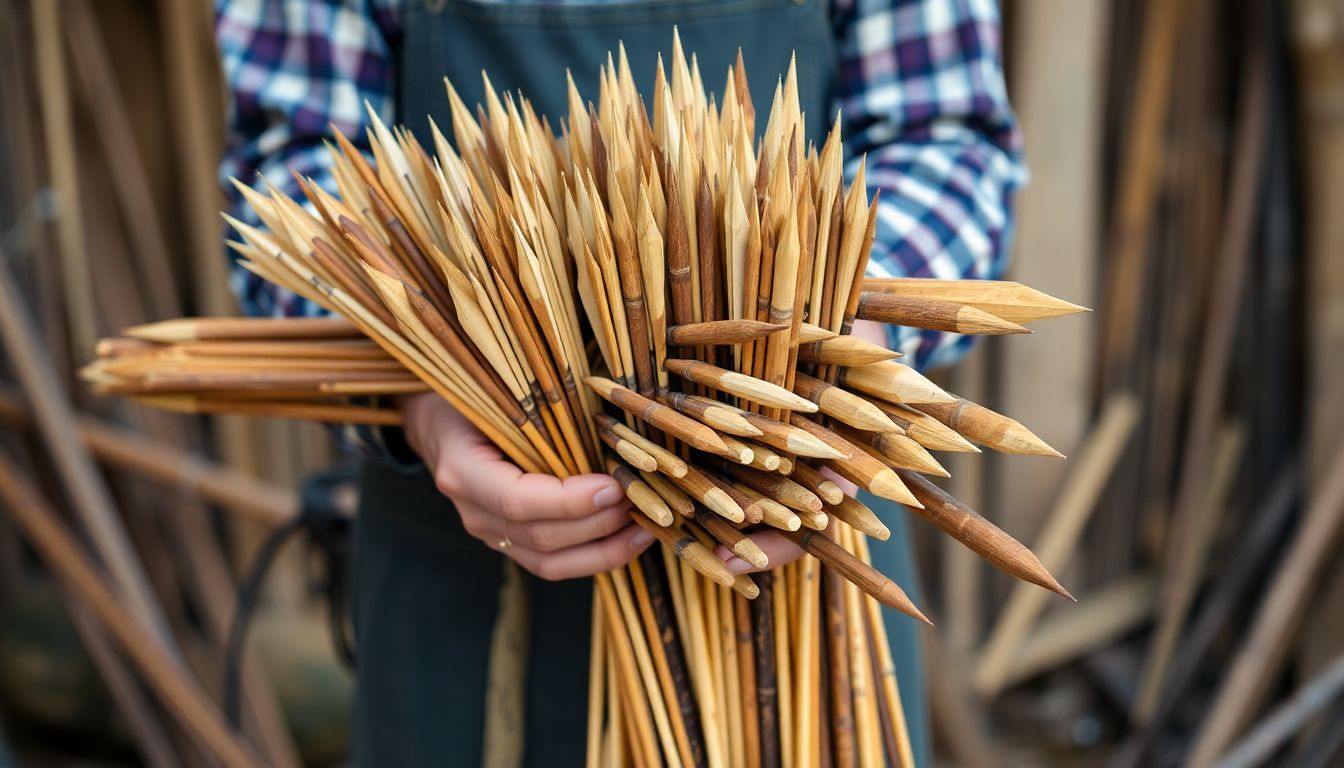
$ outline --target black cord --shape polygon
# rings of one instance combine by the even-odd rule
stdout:
[[[272,532],[264,542],[239,585],[235,614],[228,635],[225,656],[223,704],[226,716],[236,728],[240,723],[240,672],[247,631],[269,569],[285,544],[297,533],[306,533],[323,563],[320,591],[325,594],[328,605],[329,630],[333,645],[344,662],[354,667],[354,643],[344,615],[348,606],[346,578],[350,535],[350,521],[336,502],[334,492],[340,486],[351,482],[353,475],[350,469],[341,468],[311,476],[303,485],[300,514]]]

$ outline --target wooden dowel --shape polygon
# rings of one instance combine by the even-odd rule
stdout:
[[[664,364],[668,371],[685,379],[765,406],[812,413],[817,411],[817,406],[778,385],[747,375],[694,360],[670,359]]]
[[[631,518],[638,524],[653,533],[661,541],[671,549],[678,559],[685,563],[710,580],[724,587],[732,587],[734,579],[721,560],[692,536],[676,528],[661,527],[642,515],[632,514]]]
[[[902,354],[882,346],[854,336],[843,336],[799,345],[797,355],[798,361],[807,363],[849,366],[862,366],[899,358]]]
[[[983,310],[1012,323],[1026,323],[1081,312],[1088,312],[1086,308],[1056,298],[1015,282],[986,280],[946,280],[922,278],[869,278],[863,279],[864,292],[879,291],[901,296],[932,298],[967,305]]]
[[[130,327],[122,331],[122,335],[133,338],[164,343],[213,340],[238,340],[279,339],[290,340],[328,339],[360,339],[363,335],[355,325],[343,318],[240,318],[183,318]]]
[[[898,428],[881,409],[859,396],[825,382],[802,373],[797,373],[793,387],[796,393],[817,404],[822,413],[842,423],[860,430],[876,432],[892,432]]]
[[[914,407],[970,439],[1004,453],[1048,456],[1060,458],[1065,457],[1016,421],[970,401],[959,399],[951,403],[914,403]]]
[[[680,719],[683,724],[689,755],[686,759],[689,764],[699,767],[707,765],[700,717],[679,634],[679,627],[684,627],[684,623],[676,621],[671,603],[666,573],[650,553],[640,557],[639,565],[650,608],[658,630],[649,636],[659,638],[671,682]]]
[[[858,319],[954,333],[995,335],[1029,333],[1029,329],[1015,323],[1004,320],[976,307],[933,298],[878,292],[866,292],[861,295],[856,313]]]
[[[758,321],[751,319],[735,319],[733,320],[717,320],[685,325],[675,325],[667,328],[667,342],[669,346],[696,346],[739,345],[787,329],[786,325]]]
[[[645,422],[668,433],[694,447],[717,453],[726,451],[727,447],[712,429],[676,412],[606,378],[591,375],[585,381],[589,388],[608,401]]]
[[[818,438],[835,450],[845,455],[845,458],[830,461],[826,464],[840,475],[875,494],[907,505],[918,506],[919,503],[892,469],[831,431],[795,413],[791,415],[791,423]]]
[[[793,532],[784,531],[784,536],[808,553],[816,557],[874,599],[931,626],[932,622],[914,605],[899,586],[821,533],[813,530]]]

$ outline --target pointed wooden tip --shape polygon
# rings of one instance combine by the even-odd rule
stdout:
[[[754,600],[759,596],[760,592],[759,586],[748,575],[738,575],[733,578],[732,588],[740,594],[750,600]]]
[[[904,505],[922,509],[924,505],[914,496],[896,474],[894,470],[887,468],[886,471],[877,474],[866,489],[874,494],[895,501]]]
[[[733,553],[757,568],[764,568],[768,567],[769,563],[768,557],[755,542],[748,538],[743,538],[731,547]]]
[[[970,334],[993,335],[1024,334],[1033,332],[1029,329],[1016,323],[1010,322],[988,312],[966,304],[957,310],[957,326],[961,332]]]
[[[913,602],[900,587],[893,582],[888,582],[885,589],[881,590],[880,602],[933,628],[933,623]]]

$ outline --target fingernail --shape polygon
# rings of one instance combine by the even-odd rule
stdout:
[[[618,485],[608,485],[594,495],[593,500],[594,507],[598,509],[613,506],[624,497],[624,492]]]
[[[725,563],[731,573],[738,575],[747,573],[754,570],[754,566],[739,557],[734,556]]]
[[[645,529],[641,528],[631,539],[632,548],[637,549],[642,549],[653,541],[654,535]]]

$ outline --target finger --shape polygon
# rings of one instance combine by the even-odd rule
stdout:
[[[622,502],[575,520],[547,520],[528,522],[514,522],[501,517],[503,534],[511,541],[528,549],[544,553],[549,553],[601,539],[618,531],[629,523],[630,502]]]
[[[599,510],[619,504],[625,497],[623,489],[611,476],[597,474],[581,475],[561,480],[551,475],[535,474],[522,474],[505,485],[489,486],[482,484],[475,491],[490,497],[488,505],[504,518],[516,522],[530,522],[546,520],[574,520],[589,516]]]
[[[638,525],[629,524],[614,534],[599,540],[549,553],[543,553],[521,547],[511,547],[505,552],[529,571],[540,578],[551,581],[595,575],[618,568],[632,561],[653,542],[653,535]]]
[[[797,560],[804,553],[799,547],[775,531],[761,531],[749,535],[750,539],[757,544],[766,556],[768,564],[765,568],[758,568],[734,554],[721,544],[715,550],[715,554],[723,560],[731,572],[738,574],[752,573],[775,568]]]
[[[820,473],[838,485],[845,494],[852,497],[856,496],[858,489],[857,485],[842,477],[826,466],[819,467]]]

